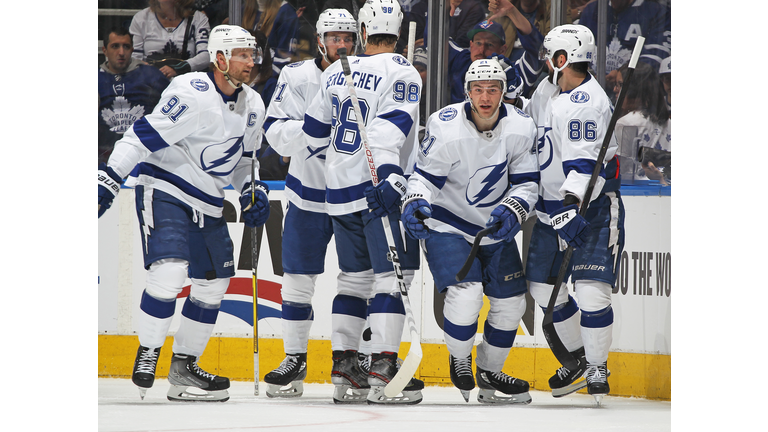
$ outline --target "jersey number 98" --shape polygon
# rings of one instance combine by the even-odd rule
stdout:
[[[332,99],[332,134],[331,141],[337,151],[341,153],[352,154],[356,153],[359,149],[361,145],[360,135],[351,98],[346,98],[341,104],[338,98],[335,94]],[[357,99],[360,103],[360,110],[363,117],[362,121],[366,125],[367,114],[370,108],[364,99]]]

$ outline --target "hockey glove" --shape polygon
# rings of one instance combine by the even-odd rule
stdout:
[[[587,239],[591,232],[590,224],[582,216],[578,214],[578,207],[575,203],[564,207],[550,214],[550,224],[557,232],[559,236],[569,245],[575,248],[581,247],[586,243]]]
[[[527,219],[527,212],[521,203],[515,198],[506,197],[502,201],[492,212],[488,221],[485,227],[490,227],[497,223],[501,223],[500,229],[487,235],[494,240],[499,240],[507,242],[512,241],[521,228],[521,224]]]
[[[382,217],[399,209],[400,202],[406,191],[406,181],[403,176],[395,172],[391,172],[388,176],[375,187],[369,187],[365,189],[364,194],[366,198],[368,207],[375,217]]]
[[[257,180],[255,183],[255,190],[252,194],[250,183],[245,187],[239,199],[241,206],[244,224],[248,227],[254,228],[263,225],[269,217],[270,211],[270,207],[268,195],[269,189],[265,183]],[[252,195],[255,196],[255,201],[252,201]]]
[[[505,90],[505,94],[504,98],[512,100],[518,98],[522,92],[524,86],[522,79],[519,75],[517,69],[512,61],[506,57],[500,54],[495,56],[499,62],[506,76],[506,83],[507,87]]]
[[[406,202],[402,210],[401,220],[406,231],[413,239],[425,239],[429,237],[430,233],[428,228],[423,221],[431,217],[432,209],[429,203],[425,200],[417,197],[422,195],[413,195],[406,198]]]
[[[100,218],[107,209],[111,207],[113,200],[119,192],[120,186],[123,182],[122,178],[111,168],[104,163],[99,163],[98,180],[98,217]]]

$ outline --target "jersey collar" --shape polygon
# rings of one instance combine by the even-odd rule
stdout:
[[[466,117],[475,127],[479,131],[472,117],[472,110],[470,101],[466,101],[464,104],[464,108]],[[499,108],[499,114],[496,121],[491,129],[494,130],[497,126],[503,117],[507,116],[506,104],[503,102]]]
[[[234,93],[230,97],[220,91],[215,81],[213,72],[207,72],[208,76],[214,85],[214,87],[219,94],[222,98],[224,102],[235,102],[243,88],[242,86],[236,89]]]

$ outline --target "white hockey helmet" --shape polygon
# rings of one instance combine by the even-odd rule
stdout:
[[[544,39],[540,52],[539,59],[543,61],[549,61],[555,72],[553,79],[553,83],[557,83],[557,74],[571,63],[588,62],[593,62],[595,54],[595,39],[593,34],[586,26],[570,24],[566,24],[553,28]],[[550,62],[557,51],[564,50],[566,57],[566,62],[559,68]]]
[[[210,61],[216,64],[216,56],[217,52],[221,51],[228,62],[232,55],[232,51],[237,48],[247,48],[254,49],[258,57],[254,55],[254,63],[261,64],[261,49],[256,42],[255,37],[242,27],[234,25],[219,25],[211,30],[208,42],[208,50],[210,57]]]
[[[385,34],[399,36],[400,32],[400,28],[403,17],[401,6],[397,0],[367,0],[365,4],[358,12],[358,32],[364,49],[366,42],[362,35],[363,24],[365,27],[367,37],[368,36],[379,34]]]
[[[355,38],[357,35],[357,23],[351,13],[344,9],[325,9],[320,15],[316,25],[317,34],[319,38],[318,49],[325,60],[330,63],[327,57],[327,50],[324,45],[325,41],[325,34],[329,32],[346,32],[351,33]]]
[[[470,91],[470,83],[476,81],[496,80],[501,82],[501,90],[503,93],[506,89],[506,75],[502,68],[501,64],[494,58],[490,59],[480,59],[473,61],[465,75],[465,93],[468,95]]]

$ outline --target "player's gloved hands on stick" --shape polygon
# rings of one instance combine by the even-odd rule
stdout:
[[[493,54],[499,62],[506,75],[506,86],[504,99],[516,99],[521,93],[523,89],[523,83],[522,79],[519,75],[516,67],[514,67],[514,62],[503,55],[499,54]]]
[[[430,233],[428,227],[424,224],[423,220],[431,217],[432,209],[429,203],[425,199],[418,198],[407,201],[402,210],[401,220],[408,235],[415,239],[425,239],[429,237]]]
[[[564,207],[550,214],[550,224],[557,232],[559,236],[572,247],[578,248],[583,246],[591,232],[591,228],[589,224],[578,212],[578,207],[575,203]]]
[[[98,177],[98,217],[100,218],[108,208],[110,208],[115,197],[118,193],[123,180],[113,169],[102,162],[99,164]]]
[[[507,242],[512,241],[521,228],[520,220],[524,221],[527,214],[523,207],[516,199],[507,197],[503,199],[501,203],[493,210],[485,227],[490,227],[497,223],[501,224],[500,228],[494,232],[488,234],[488,237],[494,240],[499,240]]]
[[[270,212],[270,208],[268,195],[269,189],[265,183],[257,180],[255,183],[255,191],[251,192],[251,185],[249,184],[245,187],[239,199],[243,216],[244,225],[253,228],[263,225],[269,217]],[[256,197],[252,205],[252,195]]]
[[[365,189],[364,193],[369,208],[375,217],[382,217],[399,209],[400,202],[406,191],[406,180],[399,172],[391,172],[386,177],[382,173],[383,169],[379,168],[379,178],[386,178],[374,187],[369,187]]]

